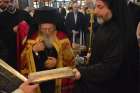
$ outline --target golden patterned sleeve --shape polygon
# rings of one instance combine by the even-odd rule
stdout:
[[[35,67],[34,64],[35,66],[34,61],[32,49],[33,44],[34,46],[35,41],[33,40],[28,40],[26,45],[22,53],[21,54],[21,60],[20,69],[21,73],[25,76],[29,76],[27,75],[31,72],[33,72],[31,68],[34,68]]]
[[[61,44],[62,48],[62,52],[63,64],[65,66],[73,66],[74,64],[74,54],[70,43],[69,39],[66,39],[62,40]]]

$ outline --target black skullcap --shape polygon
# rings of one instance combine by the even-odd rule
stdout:
[[[48,7],[41,7],[43,8],[36,9],[34,14],[34,18],[35,20],[38,24],[39,25],[45,23],[51,23],[55,25],[57,29],[57,30],[61,30],[62,26],[61,26],[63,23],[62,19],[57,9],[56,8]]]

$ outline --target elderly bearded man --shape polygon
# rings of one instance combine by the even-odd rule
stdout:
[[[73,61],[74,57],[73,53],[69,39],[64,36],[62,32],[59,32],[61,23],[62,21],[60,15],[56,9],[48,7],[43,7],[45,8],[37,9],[35,12],[34,17],[37,23],[39,24],[38,27],[39,28],[37,33],[33,35],[32,36],[27,42],[27,44],[21,56],[23,60],[23,63],[21,68],[23,74],[28,74],[32,72],[46,70],[63,67],[68,66],[73,66]],[[68,91],[66,93],[70,93],[70,91],[68,87],[68,84],[72,85],[72,81],[70,80],[64,79],[66,80],[56,80],[48,81],[44,83],[40,84],[40,88],[42,93],[65,93],[63,90],[64,89],[68,89]],[[63,86],[66,87],[68,88],[63,88]]]

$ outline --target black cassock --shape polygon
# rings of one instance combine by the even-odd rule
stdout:
[[[112,21],[110,21],[100,26],[95,35],[93,46],[92,54],[90,62],[90,64],[85,66],[81,66],[77,67],[79,70],[81,74],[81,79],[77,81],[75,86],[74,93],[133,93],[131,92],[127,91],[124,89],[129,89],[127,85],[127,84],[129,85],[131,83],[127,82],[127,80],[128,77],[124,75],[126,75],[127,71],[125,68],[125,62],[122,61],[123,57],[125,54],[122,50],[123,45],[120,37],[121,35],[120,31],[116,24]],[[136,92],[132,92],[134,93]]]
[[[45,63],[48,57],[53,57],[57,59],[57,55],[58,57],[56,49],[53,47],[51,48],[46,48],[45,51],[38,52],[39,54],[37,57],[34,53],[34,56],[36,68],[37,71],[50,70],[45,67]],[[51,81],[44,82],[40,84],[41,93],[55,93],[55,80],[51,80]]]
[[[16,69],[17,69],[17,60],[16,56],[17,58],[16,52],[17,54],[16,47],[17,49],[16,34],[17,36],[16,32],[13,31],[13,28],[17,25],[24,20],[25,21],[31,26],[33,23],[32,24],[33,20],[30,15],[26,12],[22,10],[18,10],[18,8],[14,14],[8,13],[10,12],[5,11],[1,13],[0,14],[0,39],[3,43],[3,46],[5,46],[5,50],[6,48],[8,54],[4,60],[5,61],[11,66]],[[2,57],[0,56],[0,58],[4,58]]]
[[[0,57],[2,60],[6,60],[7,58],[8,53],[7,49],[6,49],[4,44],[2,40],[0,40]]]

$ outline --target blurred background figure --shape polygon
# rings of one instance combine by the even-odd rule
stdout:
[[[69,13],[73,11],[72,7],[68,7],[68,13]]]
[[[140,21],[137,28],[137,36],[139,48],[139,54],[140,52]],[[140,60],[139,61],[140,63]]]
[[[1,9],[4,11],[1,13],[0,14],[0,39],[3,43],[3,44],[7,50],[8,53],[7,58],[5,61],[11,66],[16,69],[18,69],[18,65],[20,52],[22,49],[22,39],[23,41],[26,36],[27,38],[27,35],[30,29],[31,32],[31,27],[34,23],[32,17],[28,14],[30,13],[23,11],[25,10],[17,9],[13,4],[13,0],[2,0],[3,2],[2,7],[1,5]]]
[[[0,1],[0,13],[3,11],[2,8],[3,1],[1,0]]]
[[[134,22],[133,26],[134,25],[135,32],[137,29],[138,24],[140,21],[140,6],[137,4],[133,2],[131,1],[133,0],[128,0],[128,7],[130,14],[131,15],[133,19],[132,22]]]
[[[64,20],[65,20],[66,14],[66,9],[61,5],[59,8],[59,12],[60,14],[63,19]]]
[[[71,42],[76,43],[80,43],[80,32],[84,34],[85,32],[85,19],[84,14],[78,11],[79,10],[79,6],[77,2],[73,2],[72,7],[73,11],[68,13],[66,17],[66,22],[65,22],[68,35],[71,40]],[[73,34],[77,35],[75,37],[75,41],[73,41]]]
[[[29,13],[31,17],[33,17],[35,9],[31,7],[27,6],[29,7],[24,8],[26,9],[23,9]]]

